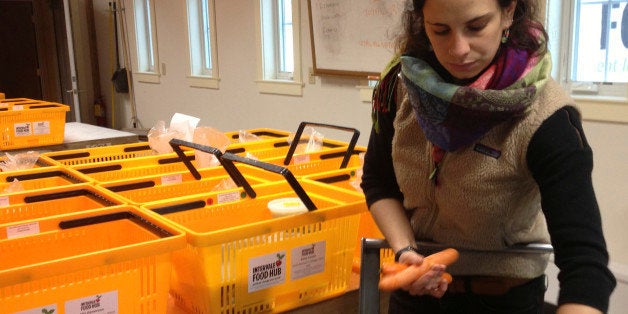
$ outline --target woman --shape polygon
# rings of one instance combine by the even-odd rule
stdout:
[[[598,313],[607,311],[610,296],[616,281],[607,267],[608,257],[600,216],[591,181],[592,153],[582,130],[580,117],[574,103],[550,76],[550,58],[546,49],[547,35],[541,24],[534,20],[533,0],[414,0],[404,14],[404,31],[397,40],[400,57],[392,61],[384,72],[373,96],[373,126],[365,160],[362,185],[370,211],[394,251],[399,262],[420,265],[423,257],[416,248],[416,240],[432,241],[461,250],[460,259],[446,270],[455,276],[451,284],[440,278],[446,267],[438,264],[411,285],[393,293],[390,300],[390,313],[541,313],[546,286],[544,274],[549,258],[548,254],[526,254],[502,253],[508,246],[531,243],[552,243],[561,284],[558,313]]]

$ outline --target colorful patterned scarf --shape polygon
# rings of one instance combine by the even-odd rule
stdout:
[[[402,55],[400,59],[402,80],[405,84],[410,102],[417,116],[417,120],[428,139],[434,144],[450,152],[475,142],[496,125],[515,117],[525,114],[538,92],[542,88],[550,76],[551,62],[549,53],[541,56],[531,55],[528,52],[505,47],[496,60],[470,85],[461,86],[446,82],[428,63],[420,59]]]

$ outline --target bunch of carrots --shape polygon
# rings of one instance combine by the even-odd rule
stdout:
[[[392,262],[388,263],[383,263],[381,269],[382,276],[379,282],[379,289],[386,291],[393,291],[409,285],[431,269],[432,266],[436,264],[450,265],[458,259],[459,255],[458,251],[452,248],[448,248],[425,257],[420,265],[412,264],[411,265],[407,264]],[[442,277],[449,283],[452,281],[452,276],[448,273],[443,273]]]

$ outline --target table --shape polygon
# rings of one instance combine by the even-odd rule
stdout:
[[[36,147],[24,148],[9,151],[15,153],[29,151],[35,151],[44,152],[65,150],[91,148],[96,147],[134,143],[139,141],[138,134],[130,132],[117,130],[99,126],[76,122],[70,122],[65,124],[64,137],[63,143],[54,145]]]

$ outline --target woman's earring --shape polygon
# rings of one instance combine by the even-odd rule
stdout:
[[[510,34],[510,29],[508,28],[509,29],[505,29],[503,32],[501,40],[501,43],[504,44],[508,41]]]

